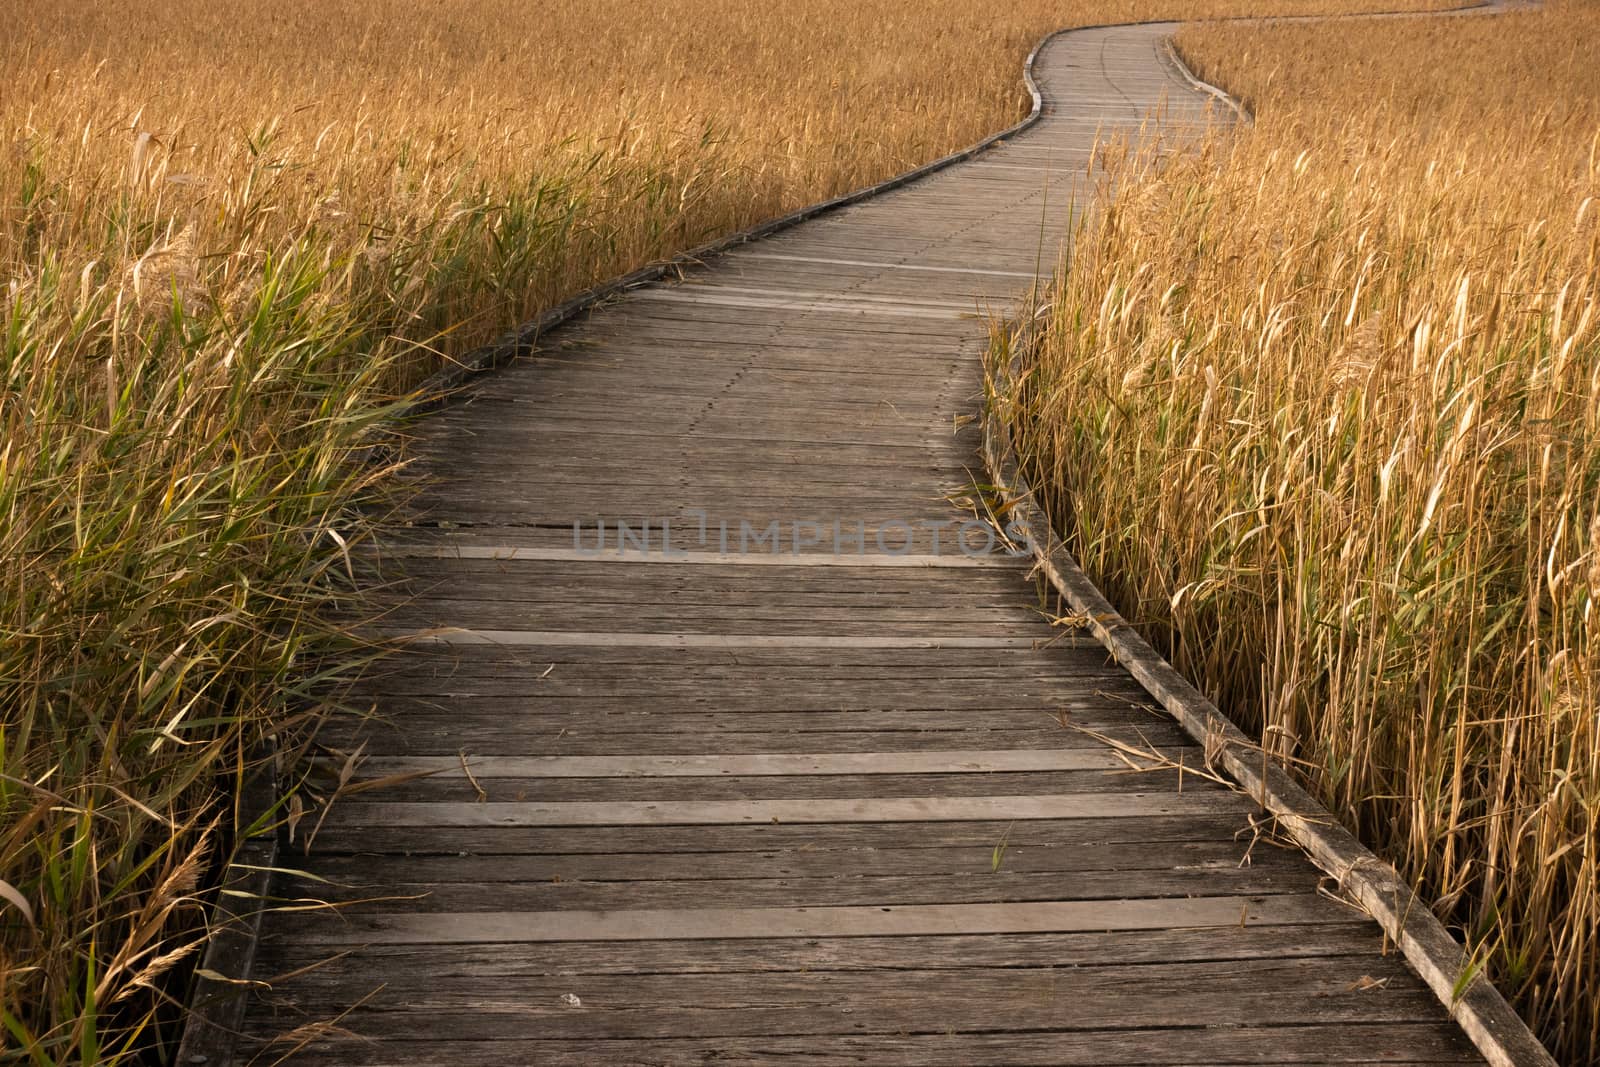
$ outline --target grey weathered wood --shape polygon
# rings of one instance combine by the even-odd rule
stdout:
[[[490,756],[470,760],[470,771],[479,778],[646,778],[688,776],[808,776],[938,774],[984,774],[1006,771],[1057,771],[1120,768],[1125,765],[1109,752],[1096,750],[999,751],[949,751],[932,753],[776,754],[745,756],[631,756],[579,757],[539,756]],[[392,758],[369,761],[364,769],[373,774],[456,771],[461,763],[435,757]]]
[[[611,547],[590,550],[525,547],[456,545],[446,546],[391,545],[382,549],[385,555],[398,558],[413,556],[430,558],[491,560],[506,563],[523,561],[589,563],[611,562],[683,565],[760,566],[816,566],[862,568],[999,568],[1021,571],[1026,569],[1020,560],[1004,555],[968,555],[958,551],[936,556],[872,552],[837,554],[783,552],[770,554],[713,552],[680,548],[670,555],[663,550],[649,551]],[[592,544],[595,536],[593,527],[579,531],[586,536],[584,544]]]
[[[674,755],[691,746],[699,751],[728,754],[877,752],[891,745],[906,751],[939,751],[976,747],[1009,748],[1071,747],[1092,748],[1102,744],[1097,738],[1055,728],[1037,729],[818,730],[799,733],[792,731],[729,731],[686,743],[684,733],[661,734],[646,720],[581,731],[550,730],[541,722],[500,725],[485,721],[432,719],[412,728],[387,722],[374,726],[367,735],[371,743],[421,753],[479,752],[498,744],[525,750],[542,743],[546,749],[572,755],[598,755],[619,752]],[[1125,745],[1166,750],[1187,746],[1189,738],[1176,726],[1162,725],[1146,728],[1100,728],[1095,733]]]
[[[900,682],[946,678],[968,685],[1012,679],[1027,684],[1053,682],[1068,691],[1091,692],[1117,683],[1143,692],[1100,646],[1054,642],[1045,650],[1023,647],[964,649],[874,649],[854,647],[834,649],[758,648],[742,649],[566,646],[526,649],[474,646],[401,650],[381,664],[377,677],[400,677],[407,674],[498,675],[520,665],[544,670],[556,664],[540,681],[558,682],[580,672],[598,682],[616,674],[645,672],[657,678],[680,672],[722,670],[724,679],[753,684],[767,678],[782,681],[802,677],[821,682],[834,675],[847,682],[873,678]]]
[[[1242,870],[1305,871],[1296,853],[1263,845],[1231,840],[1170,841],[1157,850],[1147,841],[1092,841],[1092,848],[1078,842],[1008,844],[996,861],[994,842],[956,846],[906,844],[874,848],[810,841],[803,847],[713,851],[535,854],[531,853],[393,857],[371,852],[325,853],[319,858],[319,875],[354,887],[393,877],[401,881],[438,884],[454,880],[477,884],[538,882],[548,880],[623,882],[658,880],[712,880],[830,876],[848,870],[852,879],[889,876],[980,876],[987,878],[1022,873],[1169,871],[1229,873]],[[718,842],[704,842],[702,850]]]
[[[641,599],[659,595],[716,599],[721,593],[758,595],[773,599],[814,596],[851,596],[859,599],[914,597],[946,603],[1019,602],[1018,590],[1039,590],[1027,570],[998,567],[941,569],[856,567],[847,563],[812,565],[805,572],[786,564],[661,566],[597,559],[587,562],[541,562],[383,557],[380,561],[352,561],[360,575],[450,584],[451,589],[470,589],[474,583],[497,585],[504,597],[522,600],[546,597],[562,600],[585,596],[623,602],[631,592]],[[463,534],[444,547],[471,546]]]
[[[695,944],[666,940],[623,942],[564,942],[559,973],[594,976],[614,974],[809,972],[965,969],[969,967],[1055,967],[1114,966],[1370,955],[1382,947],[1370,924],[1353,916],[1348,921],[1295,925],[1291,941],[1283,928],[1262,924],[1234,927],[1019,934],[1005,936],[967,935],[781,939],[733,939]],[[453,945],[408,944],[372,945],[363,951],[372,959],[399,970],[490,980],[503,976],[537,976],[550,973],[550,965],[523,944],[514,942]],[[283,974],[328,958],[332,950],[322,945],[278,941],[261,945],[264,973]]]
[[[1086,1031],[836,1034],[823,1041],[814,1036],[599,1039],[588,1038],[544,1040],[526,1033],[499,1037],[454,1032],[415,1040],[377,1040],[361,1044],[318,1041],[308,1047],[312,1056],[338,1055],[351,1067],[412,1067],[420,1057],[461,1058],[485,1067],[589,1067],[596,1063],[647,1063],[661,1067],[699,1067],[718,1060],[743,1063],[779,1062],[797,1067],[925,1067],[929,1064],[958,1064],[969,1067],[1175,1067],[1224,1062],[1240,1065],[1319,1065],[1396,1064],[1429,1065],[1477,1061],[1472,1045],[1443,1026],[1423,1024],[1335,1024],[1326,1025],[1197,1029],[1126,1029]]]
[[[801,898],[811,907],[955,905],[972,904],[1117,900],[1127,890],[1128,876],[1120,872],[1075,872],[1069,880],[1057,872],[987,872],[975,869],[959,875],[840,876],[839,867],[814,877],[587,881],[572,879],[554,865],[543,878],[512,882],[423,882],[409,876],[404,863],[370,864],[367,877],[347,887],[285,877],[283,891],[297,899],[315,895],[337,903],[361,901],[364,914],[414,913],[443,914],[498,910],[568,913],[579,910],[614,913],[638,909],[783,907]],[[1260,896],[1315,892],[1319,873],[1298,864],[1289,869],[1260,868],[1140,870],[1140,891],[1149,899],[1203,899],[1197,895]]]
[[[534,652],[476,646],[448,649],[402,649],[381,664],[382,668],[447,667],[451,670],[479,669],[500,670],[517,663],[584,665],[592,669],[620,666],[639,668],[656,665],[681,665],[705,668],[747,669],[753,681],[764,675],[785,676],[790,672],[844,671],[839,677],[898,677],[918,671],[923,679],[938,677],[974,678],[996,674],[1028,680],[1051,678],[1070,683],[1074,678],[1092,678],[1092,685],[1103,681],[1097,674],[1114,675],[1136,685],[1098,643],[1062,646],[1058,641],[1045,650],[1022,647],[967,649],[876,649],[853,647],[824,650],[791,649],[706,649],[555,647]]]
[[[540,803],[618,801],[639,802],[832,799],[850,797],[938,795],[951,798],[995,795],[1042,795],[1146,793],[1176,789],[1180,771],[1173,767],[1139,772],[1127,769],[1040,773],[1005,773],[950,775],[809,775],[738,777],[603,778],[483,777],[475,768],[471,779],[460,770],[458,755],[455,771],[387,785],[379,793],[385,801],[408,803],[475,801]],[[1190,772],[1184,786],[1193,792],[1218,787],[1194,773],[1201,761],[1196,749],[1187,754]],[[342,802],[353,806],[373,802],[374,792],[346,797]]]
[[[326,825],[316,836],[316,853],[335,855],[366,853],[403,856],[426,855],[555,855],[641,853],[751,852],[769,854],[808,849],[853,852],[908,848],[982,849],[992,858],[998,848],[1003,856],[1015,848],[1099,848],[1107,844],[1145,843],[1161,854],[1177,854],[1169,845],[1196,842],[1250,842],[1250,832],[1232,815],[1215,813],[1130,819],[934,823],[770,824],[680,827],[460,828],[445,834],[419,835],[414,828],[379,824]],[[649,877],[649,869],[641,869],[639,877]]]
[[[816,648],[819,628],[830,643],[862,642],[890,648],[904,647],[909,639],[937,648],[941,641],[991,640],[983,632],[1004,634],[1009,630],[1019,638],[1044,644],[1052,638],[1049,630],[1041,626],[1037,611],[1022,605],[962,611],[956,606],[897,609],[877,604],[850,606],[801,604],[788,608],[735,603],[701,605],[641,604],[631,611],[613,604],[554,605],[436,597],[427,604],[398,609],[385,619],[388,625],[424,630],[434,625],[451,628],[443,636],[448,644],[458,642],[457,629],[477,633],[490,643],[547,646],[551,627],[572,627],[580,634],[599,634],[596,628],[614,624],[619,614],[627,611],[629,628],[623,639],[632,644],[655,635],[674,648],[691,642],[716,647],[748,647],[753,641]],[[694,618],[695,633],[683,634],[685,616]],[[615,644],[617,635],[606,634],[604,639],[584,643]],[[902,637],[894,631],[908,631],[928,636]],[[482,629],[493,625],[517,629]],[[959,628],[950,622],[951,618],[960,618]]]
[[[1060,987],[1055,997],[997,982],[987,987],[974,982],[971,990],[947,998],[922,995],[914,1001],[842,1000],[798,1005],[694,1008],[676,1003],[656,1008],[630,1007],[609,1011],[528,1010],[506,998],[488,995],[480,1003],[446,988],[414,998],[373,996],[373,1004],[392,1006],[390,1011],[360,1008],[344,1019],[344,1026],[417,1041],[439,1041],[441,1034],[465,1042],[451,1057],[458,1062],[485,1037],[522,1037],[535,1030],[555,1039],[592,1041],[596,1028],[617,1039],[634,1038],[646,1046],[664,1037],[711,1037],[717,1040],[762,1035],[816,1035],[812,1045],[826,1050],[838,1036],[850,1034],[903,1034],[939,1018],[941,1031],[948,1034],[993,1033],[996,1026],[1023,1032],[1063,1029],[1062,1014],[1069,1011],[1089,1029],[1114,1031],[1118,1026],[1178,1029],[1188,1017],[1171,1009],[1174,998],[1192,997],[1194,987],[1165,986],[1122,996],[1106,993],[1075,996]],[[1247,1026],[1334,1025],[1360,1019],[1371,1022],[1412,1022],[1436,1005],[1425,993],[1406,987],[1378,998],[1330,992],[1325,999],[1268,991],[1209,1002],[1193,1013],[1201,1026],[1223,1028]],[[676,986],[679,998],[687,998],[693,988]],[[554,994],[553,1003],[564,1009],[563,994]],[[366,994],[382,994],[382,988],[369,984]],[[1361,977],[1343,972],[1350,984]],[[756,997],[765,994],[760,988],[747,990]],[[249,1027],[259,1037],[260,1022]]]
[[[1277,924],[1327,921],[1330,917],[1323,898],[1313,895],[1227,896],[1187,899],[1146,899],[979,904],[844,907],[635,909],[615,911],[494,912],[363,914],[343,920],[333,915],[320,925],[320,940],[327,944],[520,942],[700,940],[965,934],[989,934],[1248,926],[1253,922]]]
[[[398,826],[436,827],[491,826],[713,825],[761,822],[804,823],[1022,820],[1086,818],[1131,818],[1189,813],[1242,812],[1251,809],[1248,800],[1230,793],[1196,791],[1186,794],[1068,794],[1056,796],[906,797],[789,800],[641,802],[637,801],[548,803],[384,803],[335,808],[330,821],[341,822],[346,812],[358,812],[362,819]]]
[[[852,260],[822,257],[807,257],[755,251],[745,251],[737,257],[823,264],[833,267],[842,266],[852,266],[925,272],[945,272],[963,274],[982,274],[1005,277],[1030,279],[1036,276],[1026,272],[1012,271],[980,270],[969,268],[931,266],[923,264]]]
[[[802,648],[821,649],[841,647],[900,648],[1028,648],[1049,640],[1049,635],[1006,637],[926,634],[841,636],[834,634],[773,635],[769,634],[715,634],[684,632],[655,633],[635,631],[548,631],[472,630],[458,627],[419,632],[394,632],[385,636],[405,643],[448,645],[487,645],[505,647],[530,647],[574,645],[691,648]]]

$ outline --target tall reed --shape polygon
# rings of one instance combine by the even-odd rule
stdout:
[[[1573,1064],[1600,1057],[1600,1050],[1600,474],[1600,12],[1591,5],[1552,4],[1547,10],[1486,19],[1186,28],[1178,45],[1203,78],[1236,91],[1257,114],[1256,125],[1165,161],[1148,148],[1106,153],[1108,198],[1085,226],[1008,405],[1031,472],[1088,571],[1183,670],[1303,776],[1336,814],[1413,880],[1557,1053]]]

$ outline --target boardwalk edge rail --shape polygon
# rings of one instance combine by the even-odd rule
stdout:
[[[1106,649],[1204,749],[1208,764],[1223,771],[1273,818],[1275,825],[1380,925],[1492,1067],[1558,1067],[1549,1052],[1428,907],[1392,866],[1368,849],[1259,745],[1251,740],[1126,621],[1084,572],[1045,515],[1019,468],[1009,422],[1004,418],[993,367],[986,367],[982,432],[983,458],[988,480],[1005,495],[1007,529],[1027,536],[1037,567]],[[1013,352],[1021,351],[1034,335],[1031,320],[1018,326]],[[1004,368],[1015,381],[1016,363]]]
[[[1254,125],[1254,116],[1241,102],[1225,91],[1200,79],[1191,69],[1180,54],[1171,36],[1163,41],[1164,53],[1170,64],[1191,87],[1218,100],[1231,109],[1243,124]],[[1457,10],[1469,10],[1465,8]]]
[[[253,752],[237,798],[236,819],[241,835],[226,861],[217,896],[208,913],[208,940],[187,1002],[181,1036],[172,1063],[178,1067],[215,1067],[231,1062],[246,1005],[245,990],[249,987],[264,911],[268,907],[271,877],[278,864],[282,834],[277,819],[271,817],[278,799],[274,758],[265,744]]]

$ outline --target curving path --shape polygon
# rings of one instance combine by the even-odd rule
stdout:
[[[1038,56],[1044,120],[973,160],[722,256],[675,284],[639,289],[549,336],[545,353],[487,378],[424,425],[425,517],[395,534],[381,566],[420,594],[391,617],[399,629],[449,628],[363,691],[382,719],[364,732],[371,774],[439,773],[339,802],[307,857],[293,850],[280,861],[339,886],[280,876],[278,895],[371,899],[336,914],[304,910],[268,915],[254,977],[294,974],[255,996],[245,1023],[244,1059],[293,1028],[297,1062],[372,1064],[868,1063],[882,1064],[1476,1063],[1476,1050],[1363,914],[1318,892],[1321,873],[1298,853],[1251,841],[1249,801],[1194,772],[1203,754],[1096,643],[1051,629],[1027,562],[991,551],[958,504],[977,471],[986,309],[1004,310],[1056,258],[1097,130],[1136,126],[1162,101],[1174,128],[1205,123],[1207,103],[1171,70],[1161,47],[1171,25],[1082,30],[1055,38]],[[1163,757],[1137,774],[1104,739]],[[612,551],[617,519],[631,526],[627,552]],[[603,523],[608,551],[590,554]]]

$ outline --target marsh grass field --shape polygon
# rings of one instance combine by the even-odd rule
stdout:
[[[1106,181],[1120,190],[1079,232],[1071,267],[1019,355],[1024,370],[1004,396],[1032,475],[1087,570],[1179,667],[1302,776],[1333,812],[1414,882],[1563,1063],[1593,1063],[1600,1054],[1600,289],[1600,8],[1560,3],[1501,17],[1313,25],[1185,27],[1176,44],[1200,77],[1234,91],[1255,114],[1255,125],[1167,163],[1133,149],[1106,152]],[[994,356],[1009,359],[1015,335],[999,337]]]
[[[336,622],[361,615],[345,562],[385,503],[393,467],[362,461],[393,436],[418,381],[474,346],[602,278],[937,157],[1015,121],[1027,110],[1019,65],[1043,33],[1068,25],[1142,19],[1392,9],[1395,0],[1129,0],[1088,5],[712,0],[652,5],[494,0],[122,4],[64,0],[9,9],[0,43],[0,315],[0,1012],[6,1059],[45,1064],[156,1061],[169,1051],[221,855],[238,830],[230,797],[259,742],[274,743],[290,793],[276,819],[315,798],[293,757],[337,700],[338,683],[371,654]],[[1351,32],[1329,60],[1313,28],[1188,30],[1184,53],[1261,112],[1256,132],[1162,171],[1123,160],[1129,197],[1087,233],[1031,390],[1036,471],[1073,492],[1087,561],[1176,647],[1180,665],[1270,724],[1269,740],[1483,944],[1489,968],[1564,1049],[1594,1040],[1596,783],[1590,606],[1594,506],[1592,348],[1595,92],[1569,31],[1585,10],[1524,17],[1531,42],[1570,58],[1561,78],[1519,70],[1513,39],[1463,28],[1405,30],[1486,72],[1468,83],[1420,80],[1400,91],[1383,38]],[[1138,448],[1105,388],[1170,403],[1194,449]],[[1093,474],[1126,462],[1148,500],[1116,499]],[[1226,621],[1249,623],[1226,663],[1198,653]],[[1179,451],[1198,471],[1181,492],[1163,492]],[[1110,532],[1141,527],[1161,536],[1114,546]],[[1266,223],[1256,182],[1286,218]],[[1206,450],[1263,464],[1203,463]]]

